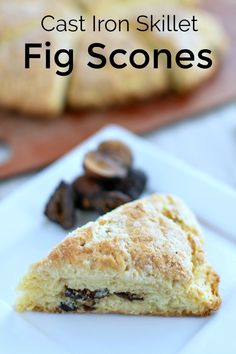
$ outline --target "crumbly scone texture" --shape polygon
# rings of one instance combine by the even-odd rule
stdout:
[[[147,314],[169,316],[184,316],[188,315],[205,316],[218,309],[222,300],[218,293],[219,277],[208,263],[204,252],[202,233],[195,217],[181,200],[176,197],[169,195],[154,194],[150,196],[122,206],[74,231],[49,253],[47,257],[41,261],[32,265],[28,273],[22,280],[18,288],[22,293],[16,304],[17,311],[32,310],[50,312],[62,312],[66,311],[81,312],[91,311],[101,313]]]

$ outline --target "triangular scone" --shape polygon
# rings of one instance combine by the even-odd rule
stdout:
[[[104,313],[108,312],[130,314],[145,314],[178,316],[191,315],[202,316],[207,315],[218,308],[221,302],[218,292],[219,277],[207,262],[203,248],[203,242],[200,229],[195,218],[185,205],[178,198],[168,195],[159,195],[155,194],[143,199],[124,205],[75,231],[51,251],[49,255],[41,261],[32,265],[28,273],[23,279],[19,287],[23,293],[18,300],[16,307],[18,311],[31,310],[54,312],[72,311],[79,312],[90,311]]]

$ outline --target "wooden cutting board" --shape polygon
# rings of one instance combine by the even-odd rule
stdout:
[[[113,109],[101,112],[66,112],[60,119],[53,121],[44,121],[22,117],[0,110],[0,140],[10,146],[11,152],[10,159],[0,166],[0,179],[40,168],[48,164],[62,155],[100,128],[109,123],[119,124],[137,133],[144,133],[179,120],[188,118],[236,99],[236,67],[235,63],[236,55],[236,28],[235,24],[236,0],[208,0],[203,5],[206,9],[220,17],[231,40],[230,49],[222,64],[220,71],[208,82],[193,93],[179,97],[173,96],[162,98],[156,98],[144,103],[133,104],[119,109]]]

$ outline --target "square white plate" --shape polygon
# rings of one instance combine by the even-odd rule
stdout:
[[[98,133],[35,177],[18,191],[3,201],[0,208],[0,351],[5,354],[22,353],[26,354],[47,353],[114,354],[119,353],[152,354],[161,353],[165,354],[181,352],[186,353],[236,353],[236,342],[234,338],[234,329],[236,314],[236,303],[234,299],[236,288],[236,192],[188,166],[140,138],[117,126],[109,126]],[[84,314],[80,315],[68,314],[16,313],[12,307],[16,295],[15,288],[20,278],[31,263],[46,255],[52,247],[63,239],[66,233],[56,225],[47,221],[43,214],[45,203],[57,184],[62,178],[69,181],[82,172],[82,161],[85,152],[97,146],[98,142],[108,138],[118,138],[128,143],[134,152],[136,166],[144,169],[149,177],[148,192],[168,192],[176,194],[183,198],[198,216],[205,231],[206,247],[210,260],[222,278],[220,289],[223,299],[222,307],[216,314],[206,318],[168,318],[141,316]],[[83,224],[88,216],[82,215],[79,224]]]

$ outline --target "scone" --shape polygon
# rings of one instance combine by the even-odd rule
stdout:
[[[182,7],[164,8],[160,13],[170,14],[170,23],[172,27],[174,14],[177,22],[184,18],[190,21],[194,13],[195,17],[197,20],[197,33],[192,30],[184,33],[179,31],[166,32],[151,31],[143,32],[139,32],[140,41],[145,41],[152,48],[158,47],[168,49],[173,55],[186,48],[192,51],[196,59],[196,63],[202,63],[202,59],[198,59],[198,52],[205,48],[211,51],[212,65],[210,68],[206,69],[201,68],[194,64],[188,69],[179,67],[173,59],[172,62],[172,68],[169,72],[170,85],[173,91],[180,92],[189,91],[194,89],[202,83],[210,78],[219,69],[221,58],[219,54],[224,52],[227,48],[228,44],[228,40],[218,20],[210,14],[200,9],[194,9],[194,12]],[[148,16],[156,12],[156,7],[151,8],[143,9],[142,13]],[[140,10],[136,14],[138,17]]]
[[[94,33],[88,31],[81,36],[78,43],[80,54],[76,59],[68,90],[68,106],[73,109],[88,108],[101,108],[129,102],[135,100],[140,100],[157,95],[161,96],[171,92],[177,93],[189,92],[195,89],[202,83],[206,81],[216,73],[220,65],[221,56],[227,46],[227,39],[219,22],[212,16],[205,11],[180,7],[152,6],[146,7],[140,6],[135,2],[128,2],[129,6],[121,1],[109,6],[100,5],[99,11],[102,15],[107,14],[107,18],[128,18],[130,25],[130,31],[112,32],[102,31],[96,34],[96,42],[104,44],[107,48],[103,49],[96,48],[95,52],[105,56],[107,60],[105,67],[96,70],[86,65],[89,61],[97,63],[101,60],[89,57],[87,48],[94,42]],[[151,14],[170,15],[170,22],[174,19],[171,15],[175,15],[177,22],[184,18],[191,22],[193,12],[198,21],[198,31],[180,32],[137,31],[137,18],[141,13],[149,18]],[[129,62],[130,53],[138,48],[148,52],[150,63],[145,68],[139,69],[133,67]],[[192,51],[195,58],[191,68],[180,68],[175,61],[175,56],[181,50],[186,48]],[[212,65],[209,69],[204,69],[197,66],[198,62],[203,62],[198,57],[198,52],[205,48],[211,50]],[[168,49],[172,55],[171,64],[171,69],[167,69],[167,58],[165,54],[160,55],[158,62],[158,69],[153,67],[154,57],[154,49]],[[119,54],[115,57],[119,64],[127,63],[126,67],[120,70],[112,66],[108,59],[110,54],[117,48],[121,48],[127,51],[126,55]],[[145,62],[141,53],[138,57],[141,63]]]
[[[29,0],[13,0],[10,2],[0,1],[0,65],[1,69],[0,74],[0,106],[6,108],[24,113],[37,115],[54,117],[64,109],[66,102],[66,98],[67,88],[69,80],[69,76],[58,76],[56,72],[58,68],[53,59],[54,53],[59,49],[63,48],[68,50],[73,47],[78,34],[76,36],[69,32],[46,32],[40,26],[40,21],[46,13],[52,13],[56,17],[61,17],[68,19],[73,17],[75,9],[68,4],[59,3],[54,0],[49,3],[46,0],[29,2]],[[32,60],[30,69],[25,69],[25,52],[24,54],[25,43],[42,43],[42,49],[31,49],[32,53],[40,53],[42,58]],[[51,69],[45,69],[45,44],[48,40],[51,44]],[[67,56],[61,55],[60,59],[64,62],[68,60]],[[80,11],[77,7],[75,11]]]
[[[131,5],[143,5],[143,0],[73,0],[85,9],[93,13],[95,11],[100,10],[101,6],[104,7],[112,7],[118,5],[116,4],[127,7]],[[160,0],[146,0],[145,3],[146,6],[155,5],[163,5],[163,3],[167,5],[167,4],[175,6],[178,5],[191,6],[195,5],[200,2],[198,1],[200,0],[164,0],[166,1]]]
[[[157,71],[148,66],[140,70],[128,65],[124,68],[120,70],[114,67],[107,61],[105,67],[95,70],[87,65],[89,58],[87,50],[90,44],[94,42],[94,32],[86,32],[82,37],[79,43],[80,55],[77,59],[74,68],[71,78],[68,90],[68,106],[74,109],[83,108],[91,108],[109,106],[126,103],[127,101],[134,100],[144,99],[156,94],[162,95],[168,91],[170,87],[167,70],[164,69],[164,62]],[[113,50],[120,48],[127,51],[127,54],[124,58],[123,55],[118,55],[116,61],[121,65],[131,52],[138,48],[144,49],[150,53],[149,47],[132,33],[118,32],[110,33],[104,31],[96,34],[96,42],[104,44],[106,46],[105,50],[99,49],[95,51],[108,57]],[[143,60],[142,56],[138,58],[141,64]],[[89,59],[93,62],[98,62],[94,59]]]
[[[203,239],[198,223],[193,215],[180,199],[169,195],[153,195],[124,205],[101,217],[95,222],[91,222],[73,232],[51,251],[48,256],[41,261],[32,265],[28,273],[22,280],[18,288],[23,292],[17,302],[16,307],[17,311],[31,310],[49,312],[75,312],[79,313],[89,311],[100,313],[144,314],[168,316],[206,316],[219,308],[221,301],[218,291],[219,277],[208,263],[203,248]]]

